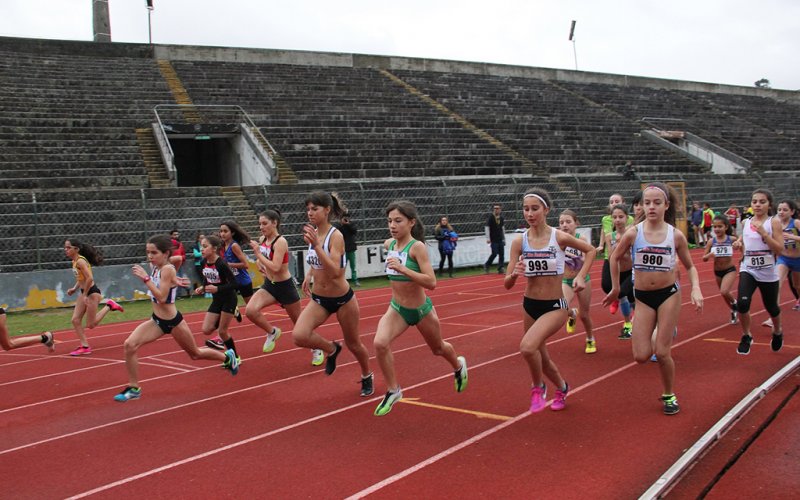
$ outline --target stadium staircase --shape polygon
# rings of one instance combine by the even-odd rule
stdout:
[[[163,161],[151,128],[137,128],[136,131],[137,138],[143,161],[147,172],[150,187],[157,188],[164,188],[172,186],[167,174]]]

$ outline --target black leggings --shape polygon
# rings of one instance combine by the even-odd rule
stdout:
[[[627,297],[631,305],[635,302],[632,279],[632,270],[620,272],[620,291],[617,298]],[[610,263],[608,260],[604,260],[601,279],[601,287],[606,294],[611,291],[612,285],[610,267]]]
[[[778,301],[779,291],[779,281],[771,282],[761,282],[756,280],[750,273],[744,272],[740,272],[739,277],[737,303],[738,312],[742,314],[748,313],[750,309],[753,294],[757,287],[761,292],[762,302],[765,308],[771,317],[776,317],[780,314],[780,310]]]
[[[443,250],[439,250],[440,255],[439,272],[441,274],[443,270],[445,262],[446,257],[448,261],[448,269],[450,274],[454,273],[453,272],[453,253],[446,254]]]

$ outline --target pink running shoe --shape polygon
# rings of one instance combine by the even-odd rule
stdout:
[[[92,351],[90,346],[83,346],[81,345],[70,353],[71,356],[89,355],[93,352]]]
[[[555,411],[559,411],[565,409],[565,400],[570,387],[568,385],[565,380],[565,390],[556,390],[554,398],[551,404],[551,410]]]
[[[115,311],[124,312],[124,311],[123,307],[113,300],[112,299],[108,299],[105,305],[107,305],[111,311]]]
[[[609,307],[609,311],[612,315],[617,313],[617,312],[619,308],[619,302],[620,301],[616,300],[612,302]]]
[[[546,386],[533,386],[531,389],[531,401],[530,412],[535,413],[543,410],[546,405]]]

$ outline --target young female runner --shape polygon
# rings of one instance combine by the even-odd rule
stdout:
[[[797,206],[795,202],[787,199],[779,202],[777,212],[782,228],[784,243],[784,251],[778,256],[777,267],[779,278],[781,284],[788,276],[790,285],[795,292],[800,288],[800,236],[798,235],[800,231],[800,220],[798,219]],[[800,310],[800,300],[799,298],[793,308],[795,310]]]
[[[169,261],[173,247],[171,240],[168,235],[158,235],[150,238],[146,246],[147,258],[153,271],[149,273],[138,265],[134,265],[132,271],[134,275],[142,280],[152,300],[153,313],[151,318],[137,326],[124,343],[125,361],[128,374],[128,385],[113,398],[120,403],[141,397],[138,373],[138,349],[145,344],[155,341],[164,334],[171,334],[180,347],[193,359],[205,359],[221,361],[223,367],[234,375],[238,373],[239,360],[232,349],[222,352],[196,346],[190,329],[175,305],[177,286],[188,286],[188,278],[178,279],[175,268]]]
[[[281,329],[272,325],[260,311],[270,305],[277,303],[284,308],[292,323],[296,323],[301,311],[300,298],[289,270],[289,253],[287,241],[280,233],[281,214],[276,210],[268,209],[258,217],[262,236],[259,242],[250,240],[250,246],[257,258],[257,266],[265,278],[263,283],[246,305],[246,316],[267,334],[262,350],[266,353],[273,351],[277,340],[281,335]],[[319,366],[324,360],[324,352],[315,348],[312,352],[312,365]]]
[[[644,221],[629,229],[621,238],[610,258],[612,289],[602,302],[604,306],[609,304],[618,296],[620,288],[619,268],[621,259],[633,250],[633,266],[636,273],[635,292],[637,303],[637,313],[633,328],[632,344],[634,360],[639,363],[647,362],[653,353],[652,332],[657,327],[655,351],[659,365],[664,390],[661,398],[664,413],[670,416],[679,412],[679,405],[673,390],[674,378],[674,363],[671,357],[671,344],[681,305],[681,291],[676,279],[676,257],[680,259],[689,274],[691,285],[691,301],[698,310],[702,309],[703,300],[697,271],[693,264],[685,236],[674,227],[677,197],[672,189],[661,183],[652,183],[643,190]]]
[[[591,301],[591,286],[589,273],[585,277],[585,287],[576,293],[574,289],[574,278],[583,266],[584,258],[584,252],[568,246],[565,250],[565,264],[564,275],[562,279],[562,290],[568,306],[577,294],[579,308],[570,308],[566,326],[567,333],[574,333],[578,316],[583,323],[586,331],[586,338],[585,353],[589,354],[597,351],[596,343],[593,333],[593,324],[589,312]],[[572,236],[576,236],[576,228],[580,224],[577,215],[573,210],[567,209],[560,214],[559,221],[560,230]],[[577,236],[582,241],[583,237]]]
[[[632,306],[634,302],[633,285],[633,278],[631,254],[627,254],[620,257],[619,266],[620,294],[617,301],[624,320],[623,326],[618,337],[621,340],[629,340],[632,336]],[[631,218],[628,214],[626,207],[620,204],[613,207],[611,211],[612,229],[606,235],[606,247],[610,255],[630,225]],[[603,291],[610,291],[612,284],[609,271],[609,282],[603,284]],[[606,261],[609,265],[610,270],[610,261]]]
[[[204,283],[195,290],[195,294],[202,295],[212,293],[212,301],[209,306],[202,325],[203,335],[209,335],[217,330],[226,349],[236,351],[234,340],[228,332],[228,328],[237,307],[238,299],[236,292],[237,283],[231,269],[220,255],[222,244],[221,238],[214,236],[206,236],[201,241],[202,268],[201,273]]]
[[[92,266],[100,265],[103,260],[102,254],[92,246],[73,238],[65,240],[65,255],[72,260],[72,269],[76,280],[75,285],[67,290],[69,297],[77,291],[81,292],[75,304],[71,322],[80,340],[80,345],[70,353],[71,356],[88,355],[93,353],[86,337],[83,322],[84,315],[86,318],[86,328],[92,329],[100,323],[110,310],[123,312],[123,308],[113,300],[108,299],[98,312],[97,308],[102,297],[101,292],[93,280]]]
[[[248,270],[249,266],[247,258],[242,250],[242,246],[249,245],[250,239],[246,232],[236,223],[232,221],[228,221],[221,224],[219,232],[219,236],[223,243],[223,257],[231,269],[236,281],[236,290],[243,298],[246,305],[250,300],[253,294],[252,279]],[[224,350],[225,346],[223,341],[219,336],[206,341],[207,346],[220,350]],[[243,320],[237,302],[237,306],[234,311],[234,316],[239,323]]]
[[[750,200],[754,215],[744,222],[740,239],[733,244],[734,248],[741,248],[744,255],[740,265],[738,292],[738,310],[743,334],[737,349],[738,354],[748,355],[752,342],[750,308],[753,293],[758,288],[761,292],[763,305],[772,319],[772,336],[771,347],[774,352],[780,350],[783,344],[783,336],[779,303],[778,299],[780,282],[774,257],[784,251],[784,239],[780,219],[772,216],[774,204],[772,193],[765,189],[755,189]]]
[[[7,351],[24,347],[40,343],[45,345],[51,353],[55,351],[54,337],[52,333],[47,331],[40,335],[20,337],[10,337],[6,324],[6,312],[4,308],[0,307],[0,346],[3,350]]]
[[[432,290],[436,287],[436,279],[424,242],[424,227],[419,221],[415,204],[403,200],[390,203],[386,210],[391,237],[383,244],[387,252],[386,271],[392,290],[390,306],[379,322],[374,342],[376,356],[385,379],[388,391],[373,413],[379,417],[390,412],[394,404],[403,397],[395,372],[391,343],[411,326],[415,326],[433,353],[444,358],[454,370],[456,392],[461,392],[466,389],[468,381],[466,358],[457,355],[452,345],[442,339],[439,320],[430,298],[426,296],[425,289]]]
[[[344,239],[341,233],[330,224],[331,217],[339,217],[347,211],[336,194],[314,191],[306,198],[305,203],[309,223],[303,227],[303,238],[309,245],[306,261],[310,267],[310,272],[306,274],[302,287],[304,293],[312,298],[300,315],[293,331],[293,339],[297,346],[323,350],[329,353],[325,365],[325,374],[330,375],[336,370],[336,360],[342,348],[340,343],[326,340],[313,330],[319,326],[331,315],[335,313],[348,348],[356,358],[361,368],[361,397],[373,394],[373,374],[369,368],[369,355],[359,336],[359,311],[358,302],[345,277]],[[312,294],[311,287],[312,280],[314,290]]]
[[[737,302],[733,296],[732,291],[736,277],[736,269],[733,263],[733,243],[738,239],[733,234],[732,228],[727,217],[723,215],[716,215],[712,221],[712,233],[707,242],[703,259],[705,261],[712,257],[714,258],[714,272],[721,296],[731,311],[730,323],[735,325],[738,321]]]
[[[613,224],[611,214],[613,207],[624,204],[624,200],[621,194],[615,193],[609,197],[608,209],[608,214],[602,217],[601,222],[601,229],[597,254],[602,255],[604,260],[603,265],[601,279],[601,287],[607,293],[611,286],[610,269],[608,259],[611,251],[608,245],[608,235],[613,231]],[[609,312],[615,315],[621,304],[616,299],[609,307]],[[631,225],[634,223],[632,216],[626,224]]]
[[[583,265],[574,278],[574,289],[578,294],[585,286],[585,280],[597,251],[591,244],[549,226],[546,219],[553,206],[549,195],[544,189],[532,188],[525,193],[522,204],[524,217],[529,226],[528,230],[512,242],[509,262],[516,264],[508,266],[504,282],[505,289],[511,289],[520,275],[526,277],[526,287],[523,301],[524,319],[524,334],[520,347],[521,354],[527,363],[532,377],[531,400],[530,412],[540,412],[546,405],[546,387],[544,381],[544,375],[556,386],[556,392],[550,408],[555,411],[564,409],[568,386],[547,351],[546,340],[561,328],[568,316],[567,303],[564,297],[561,283],[564,270],[565,259],[564,248],[571,247],[584,253]]]

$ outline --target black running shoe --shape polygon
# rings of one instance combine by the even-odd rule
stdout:
[[[237,322],[242,322],[242,317],[241,312],[237,306],[235,310],[234,316]]]
[[[743,355],[749,354],[752,342],[752,336],[748,335],[743,335],[737,348],[737,353]]]
[[[663,413],[666,415],[672,415],[677,414],[680,410],[676,397],[673,393],[669,395],[662,395],[660,398],[663,404]]]
[[[773,333],[772,336],[771,345],[772,351],[777,352],[782,348],[783,344],[783,332],[779,333]]]
[[[360,397],[368,397],[374,393],[374,374],[370,373],[367,377],[361,377],[361,388]]]
[[[222,351],[227,350],[223,340],[219,336],[214,338],[205,340],[205,345],[210,348]]]
[[[341,344],[334,341],[334,352],[326,357],[325,372],[328,376],[329,375],[333,374],[336,369],[336,359],[342,349]]]

